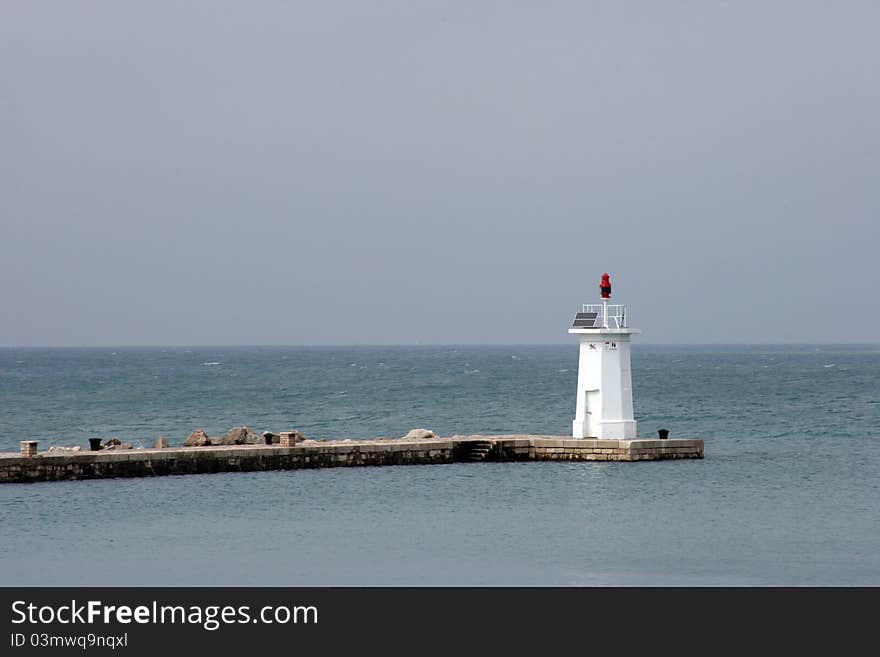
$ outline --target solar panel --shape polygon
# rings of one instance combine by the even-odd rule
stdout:
[[[572,328],[594,328],[594,326],[598,313],[594,312],[578,312],[575,317]]]

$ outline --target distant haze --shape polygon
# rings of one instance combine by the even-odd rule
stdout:
[[[600,273],[611,273],[614,301],[626,303],[645,343],[877,342],[880,323],[878,244],[880,240],[880,4],[873,2],[524,2],[119,2],[3,0],[0,17],[0,345],[562,343],[578,304],[595,300]]]

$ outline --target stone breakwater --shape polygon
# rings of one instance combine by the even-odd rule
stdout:
[[[23,441],[21,453],[0,453],[0,483],[16,483],[122,477],[135,477],[356,466],[443,464],[465,462],[546,461],[643,461],[703,458],[703,439],[602,440],[533,435],[475,435],[417,440],[385,440],[308,442],[291,445],[244,445],[72,452],[64,453],[39,452],[35,441]]]

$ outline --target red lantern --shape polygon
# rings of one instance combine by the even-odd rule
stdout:
[[[609,274],[605,273],[602,276],[600,284],[600,295],[602,299],[609,299],[611,296],[611,285],[609,277]]]

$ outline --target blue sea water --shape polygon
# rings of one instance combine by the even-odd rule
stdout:
[[[644,463],[520,463],[339,469],[0,485],[0,585],[880,585],[880,346],[694,347],[635,345],[632,359],[635,408],[641,436],[668,427],[671,437],[704,437],[705,460]],[[312,438],[400,436],[418,426],[440,433],[569,433],[573,414],[578,349],[567,346],[117,348],[109,349],[0,349],[0,451],[15,451],[21,439],[39,439],[42,445],[87,445],[88,436],[112,437],[148,447],[160,433],[177,445],[196,427],[215,435],[242,424],[259,431],[297,428]]]

